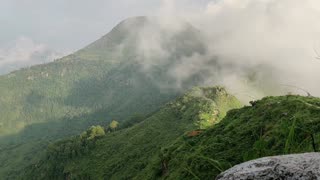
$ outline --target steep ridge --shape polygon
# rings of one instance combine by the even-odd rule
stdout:
[[[83,136],[78,136],[65,140],[50,145],[46,154],[40,162],[29,167],[24,175],[25,179],[125,179],[131,179],[139,175],[146,179],[142,170],[150,170],[150,164],[158,160],[161,148],[170,144],[178,137],[190,131],[209,127],[220,121],[224,116],[228,110],[241,107],[240,102],[233,96],[228,94],[224,88],[218,87],[214,88],[195,88],[184,95],[169,103],[146,119],[139,123],[130,127],[110,133],[89,142]]]
[[[136,112],[143,113],[147,113],[155,110],[162,104],[179,94],[181,91],[170,87],[175,85],[165,73],[166,65],[162,65],[152,69],[147,72],[142,70],[146,59],[150,62],[162,61],[161,57],[145,56],[145,51],[138,49],[140,37],[136,34],[146,28],[160,29],[156,18],[137,17],[126,20],[121,23],[105,36],[80,51],[51,63],[26,68],[0,77],[0,135],[11,134],[17,132],[25,127],[34,123],[45,122],[92,113],[96,111],[102,110],[106,111],[105,118],[107,120],[112,118],[123,119]],[[164,58],[170,59],[174,62],[176,56],[187,56],[193,53],[199,53],[203,51],[198,31],[190,25],[184,25],[181,29],[174,32],[170,30],[164,29],[160,31],[155,31],[153,35],[162,39],[161,45],[171,49],[172,53]],[[194,84],[201,83],[194,81],[187,83],[186,88],[191,88]],[[167,84],[167,89],[163,90],[158,84]],[[184,39],[184,42],[193,42],[191,43],[177,43],[179,38]]]
[[[161,156],[163,158],[153,165],[156,170],[161,162],[167,162],[167,172],[155,178],[174,179],[213,179],[220,173],[236,164],[261,157],[286,154],[308,152],[318,152],[320,147],[320,98],[289,95],[278,97],[267,97],[255,102],[250,103],[253,105],[234,110],[231,110],[221,122],[212,128],[205,131],[198,136],[191,137],[185,136],[163,150]],[[155,174],[157,171],[152,172],[144,171],[145,175]]]
[[[176,88],[176,82],[166,74],[166,67],[175,62],[178,57],[188,56],[194,53],[202,53],[204,49],[199,31],[187,23],[183,23],[178,30],[163,29],[156,18],[137,17],[127,19],[119,24],[109,33],[78,52],[57,60],[51,63],[34,66],[16,71],[0,77],[0,162],[0,177],[7,177],[15,174],[29,164],[37,161],[44,147],[55,140],[80,133],[92,125],[107,124],[113,119],[120,121],[127,120],[133,113],[146,114],[157,110],[164,104],[180,95],[195,85],[201,84],[201,77],[196,75],[191,79],[186,81],[183,86]],[[171,50],[168,56],[147,56],[147,50],[139,48],[141,39],[144,35],[144,29],[152,29],[152,35],[161,40],[160,45]],[[152,64],[151,68],[145,69],[145,66],[153,62],[168,62],[167,64],[159,63]]]

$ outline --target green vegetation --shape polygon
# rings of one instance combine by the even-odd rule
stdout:
[[[176,89],[175,81],[167,75],[166,71],[168,64],[160,65],[151,69],[147,72],[142,69],[145,56],[140,54],[136,47],[138,42],[136,33],[140,31],[146,26],[158,27],[157,23],[142,17],[138,18],[131,18],[121,23],[105,36],[80,51],[48,64],[39,65],[13,72],[7,75],[0,76],[0,136],[17,133],[25,127],[31,124],[52,121],[58,121],[66,117],[74,117],[101,111],[107,112],[106,120],[111,121],[111,118],[122,120],[127,118],[134,113],[146,114],[156,110],[162,105],[193,86],[201,83],[201,81],[190,80],[180,89]],[[196,29],[191,26],[186,26],[186,28],[175,34],[171,34],[164,32],[158,35],[169,40],[164,42],[168,48],[172,49],[172,56],[168,57],[170,63],[176,63],[174,57],[181,56],[187,56],[191,53],[201,53],[203,49]],[[193,42],[186,44],[173,43],[182,38],[187,42]],[[157,61],[156,56],[147,61]]]
[[[238,163],[264,156],[315,151],[320,151],[320,98],[287,95],[282,97],[267,97],[240,109],[241,105],[238,100],[221,87],[194,87],[204,83],[207,75],[215,69],[206,69],[180,81],[170,76],[170,68],[195,54],[203,54],[206,50],[202,42],[200,32],[186,22],[180,32],[173,33],[160,27],[158,23],[143,17],[129,19],[121,23],[105,36],[80,51],[50,63],[22,69],[0,77],[0,179],[156,179],[212,179],[222,171]],[[161,46],[169,52],[165,60],[156,55],[148,56],[138,50],[138,32],[149,26],[160,31],[156,34],[162,41]],[[207,63],[219,70],[220,66],[213,60]]]
[[[132,126],[108,133],[104,136],[95,140],[94,144],[82,143],[90,139],[81,136],[61,141],[50,145],[44,158],[39,162],[29,167],[23,176],[27,179],[102,179],[131,179],[135,177],[144,175],[143,170],[151,168],[152,162],[157,160],[160,154],[161,148],[173,143],[177,138],[186,132],[201,128],[204,124],[207,126],[211,126],[218,122],[228,110],[241,107],[239,101],[234,97],[230,95],[220,86],[215,88],[195,88],[176,100],[168,103],[158,111],[153,113],[143,120]],[[202,115],[207,113],[207,116]]]
[[[27,126],[24,130],[15,135],[1,137],[0,140],[1,143],[0,148],[0,161],[3,163],[0,163],[0,179],[16,179],[17,174],[19,173],[27,166],[38,161],[45,152],[44,151],[49,143],[55,142],[58,138],[59,139],[71,136],[75,134],[79,134],[87,128],[91,126],[91,123],[100,124],[104,124],[104,121],[88,121],[88,119],[102,119],[105,117],[105,113],[98,112],[88,115],[84,115],[80,117],[68,118],[64,119],[60,121],[55,121],[44,123],[39,123]]]
[[[118,25],[109,33],[80,51],[53,62],[22,69],[0,77],[0,179],[13,179],[17,173],[31,163],[40,159],[33,154],[42,154],[42,150],[51,142],[73,135],[79,134],[92,125],[101,125],[105,126],[110,123],[112,119],[116,119],[120,122],[120,126],[129,125],[128,121],[122,125],[121,122],[128,119],[132,114],[148,114],[157,110],[164,104],[180,95],[195,85],[201,84],[201,78],[192,78],[183,83],[180,89],[176,88],[176,82],[167,75],[167,67],[171,64],[165,64],[153,67],[148,71],[143,70],[144,56],[137,51],[138,38],[136,34],[146,26],[151,26],[158,30],[158,24],[143,17],[127,19]],[[203,49],[198,31],[190,25],[175,34],[164,31],[159,36],[163,37],[165,47],[169,48],[172,54],[168,57],[168,62],[174,64],[179,56],[189,56],[193,53],[201,53]],[[148,61],[158,61],[157,57],[148,57]]]
[[[113,119],[109,125],[109,129],[112,131],[114,131],[118,128],[119,122],[118,122],[114,120]]]
[[[280,97],[268,97],[253,103],[253,106],[230,111],[224,119],[217,125],[205,131],[198,136],[190,137],[186,135],[182,137],[174,143],[161,151],[160,159],[154,165],[155,170],[153,178],[178,179],[212,179],[222,171],[236,164],[253,159],[266,156],[294,153],[320,151],[320,98],[296,96],[291,95]],[[166,161],[167,167],[166,173],[162,176],[157,176],[162,171],[159,164]],[[151,174],[148,170],[143,173]]]
[[[228,95],[223,88],[217,87],[215,88],[195,88],[181,97],[165,106],[145,119],[131,126],[107,134],[101,138],[97,139],[88,151],[80,156],[60,156],[50,159],[52,152],[48,150],[44,159],[28,168],[23,177],[43,179],[61,179],[65,178],[74,179],[212,179],[220,173],[236,164],[253,159],[266,156],[294,153],[320,151],[320,98],[289,95],[280,97],[267,97],[261,100],[250,103],[253,105],[237,109],[230,110],[223,119],[224,114],[233,107],[240,107],[239,102],[232,96]],[[60,147],[59,143],[54,143],[50,147]],[[34,174],[43,174],[35,178]]]
[[[89,129],[81,134],[80,137],[81,139],[85,139],[90,140],[105,136],[105,133],[104,128],[98,125],[99,126],[93,126]]]

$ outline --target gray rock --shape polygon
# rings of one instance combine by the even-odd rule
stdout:
[[[305,153],[303,154],[296,154],[279,156],[267,157],[254,160],[243,163],[235,166],[217,176],[216,180],[253,180],[257,179],[262,180],[270,180],[274,179],[285,180],[320,180],[320,153]]]

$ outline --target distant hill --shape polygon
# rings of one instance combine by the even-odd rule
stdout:
[[[105,135],[94,140],[89,140],[83,135],[60,141],[50,145],[46,154],[39,163],[32,164],[23,176],[27,179],[131,179],[140,176],[147,179],[144,175],[144,170],[152,173],[154,170],[152,166],[154,161],[158,159],[163,147],[167,146],[172,143],[180,136],[198,129],[204,129],[212,126],[220,121],[225,115],[228,110],[241,107],[240,102],[233,96],[227,93],[224,88],[217,87],[213,88],[195,88],[184,95],[167,104],[149,117],[134,125],[114,132],[110,132]]]

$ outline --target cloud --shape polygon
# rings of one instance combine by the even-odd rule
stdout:
[[[199,30],[204,37],[202,41],[207,51],[203,55],[196,52],[190,56],[180,57],[176,61],[180,62],[168,67],[167,73],[176,80],[177,87],[182,87],[183,83],[195,74],[206,72],[206,79],[204,84],[212,85],[217,84],[222,84],[237,93],[245,92],[259,97],[267,95],[282,94],[291,91],[295,93],[303,93],[299,89],[291,86],[304,87],[314,95],[320,95],[320,86],[317,82],[320,78],[320,61],[316,61],[314,49],[320,48],[320,25],[318,21],[320,17],[320,2],[316,0],[230,0],[208,1],[205,6],[194,8],[190,7],[189,0],[163,1],[163,6],[155,13],[158,19],[158,25],[153,27],[145,27],[140,31],[138,48],[142,54],[159,56],[155,64],[156,65],[169,63],[173,58],[167,58],[171,52],[162,44],[167,40],[162,38],[161,33],[170,31],[174,34],[181,32],[181,19],[188,21]],[[147,72],[153,65],[146,61],[142,61],[143,69]],[[282,84],[290,84],[291,88]]]
[[[8,44],[0,50],[0,74],[8,73],[9,72],[13,70],[19,69],[19,68],[33,65],[38,64],[49,62],[62,56],[63,56],[63,54],[54,52],[44,44],[39,43],[35,43],[32,39],[25,37],[21,37],[16,40]]]
[[[26,6],[21,6],[21,2],[7,0],[7,6],[3,6],[0,20],[7,23],[4,27],[8,32],[1,35],[6,36],[11,32],[15,34],[21,29],[25,32],[31,32],[27,36],[55,47],[72,46],[71,49],[76,49],[100,36],[119,20],[134,15],[155,15],[158,19],[156,25],[142,27],[141,31],[133,34],[138,38],[137,47],[138,53],[142,54],[141,62],[143,71],[147,73],[154,67],[169,63],[173,61],[171,49],[164,45],[166,41],[182,31],[184,27],[183,21],[187,21],[197,28],[202,37],[201,43],[206,49],[205,53],[194,52],[187,56],[176,57],[176,62],[169,66],[166,73],[175,80],[177,88],[183,88],[183,83],[196,74],[203,74],[206,78],[203,84],[207,85],[222,84],[227,86],[235,92],[244,92],[258,96],[282,93],[288,91],[301,92],[294,88],[285,87],[279,84],[289,84],[307,89],[314,95],[320,95],[320,86],[317,82],[320,78],[320,62],[316,60],[314,49],[320,50],[320,0],[177,0],[138,0],[103,1],[96,0],[92,2],[79,1],[75,8],[74,1],[40,1],[34,9],[34,4],[24,1]],[[42,63],[45,58],[39,58],[40,54],[54,54],[48,46],[21,38],[11,45],[0,50],[0,72],[6,72],[14,66],[30,65],[36,63]],[[163,39],[162,32],[172,32],[168,39]],[[21,23],[21,19],[27,23]],[[39,28],[39,21],[42,28]]]
[[[268,77],[265,75],[258,79],[262,85],[264,81],[271,81],[276,85],[287,83],[307,89],[316,95],[319,95],[320,86],[314,83],[320,78],[320,62],[315,60],[315,55],[314,48],[318,48],[317,44],[320,42],[320,24],[317,22],[320,17],[320,2],[316,0],[308,0],[304,1],[294,0],[246,0],[242,1],[236,0],[223,0],[209,3],[204,13],[207,21],[205,29],[210,40],[208,45],[211,49],[221,60],[231,62],[239,66],[254,67],[261,65],[272,67],[272,69],[265,72],[262,68],[259,73],[269,73]]]

